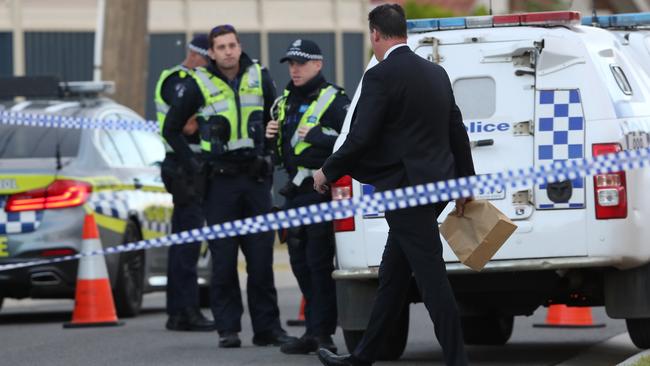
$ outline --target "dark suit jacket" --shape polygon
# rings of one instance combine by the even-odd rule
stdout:
[[[379,191],[426,183],[475,174],[468,136],[462,120],[462,115],[455,102],[449,78],[443,68],[416,55],[406,45],[392,51],[387,58],[366,72],[363,79],[362,90],[356,109],[351,129],[343,145],[324,163],[323,171],[329,182],[333,182],[345,175],[350,175],[361,182],[371,184]]]

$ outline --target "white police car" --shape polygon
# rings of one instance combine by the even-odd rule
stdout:
[[[644,71],[644,59],[622,49],[624,38],[607,30],[582,25],[578,12],[548,12],[478,17],[416,20],[408,22],[409,33],[408,44],[418,55],[441,65],[447,70],[472,143],[477,174],[483,174],[521,168],[546,166],[554,162],[583,158],[632,148],[647,147],[650,128],[650,73]],[[630,335],[636,346],[650,348],[650,200],[650,170],[606,174],[553,184],[531,185],[525,189],[500,188],[478,197],[488,199],[516,223],[519,227],[482,272],[476,273],[462,265],[445,244],[444,251],[448,271],[461,311],[465,339],[468,344],[505,344],[511,335],[514,315],[531,315],[540,305],[605,306],[610,317],[626,319]],[[366,326],[377,283],[377,275],[388,227],[381,213],[371,213],[335,222],[338,267],[333,275],[337,282],[339,317],[348,349],[354,348]],[[396,328],[388,332],[389,338],[380,358],[393,359],[401,356],[408,336],[408,305]],[[333,199],[341,199],[370,193],[374,189],[346,177],[332,187]],[[344,140],[351,124],[349,112],[337,146]],[[421,301],[413,281],[410,301]],[[453,204],[439,218],[444,219]],[[350,112],[359,95],[358,89]]]

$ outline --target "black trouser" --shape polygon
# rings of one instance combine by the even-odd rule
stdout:
[[[248,303],[254,334],[281,329],[277,299],[277,292],[274,284],[273,263],[273,247],[274,235],[271,231],[263,233],[212,240],[209,243],[213,261],[213,268],[211,280],[211,305],[218,332],[222,334],[226,332],[240,332],[243,307],[237,269],[238,261],[238,252],[240,247],[246,259],[248,276],[247,281]],[[247,175],[213,175],[208,183],[205,205],[207,223],[211,225],[266,213],[271,211],[271,179],[260,181]]]
[[[167,314],[172,315],[177,315],[185,308],[192,307],[199,308],[199,289],[197,281],[197,263],[200,252],[200,242],[170,246],[168,253],[166,298],[167,306]],[[172,233],[203,227],[205,222],[203,209],[200,198],[188,194],[188,185],[192,184],[182,173],[173,155],[168,155],[163,163],[163,169],[161,169],[161,175],[166,188],[173,195],[174,207],[172,218]]]
[[[335,250],[333,229],[331,221],[301,227],[289,230],[287,242],[291,266],[302,293],[306,301],[305,311],[306,335],[317,336],[334,334],[337,324],[336,289],[332,274],[334,267],[334,254]],[[291,198],[287,198],[286,208],[294,208],[316,203],[327,201],[327,197],[320,195],[312,189],[310,193],[301,193]]]
[[[443,350],[446,365],[467,365],[467,361],[457,305],[447,277],[434,206],[422,206],[387,212],[386,219],[390,228],[387,242],[379,269],[379,285],[368,326],[362,339],[353,353],[354,357],[361,361],[373,363],[386,335],[386,329],[392,329],[405,302],[412,272],[414,274],[422,299],[434,324],[435,334]]]

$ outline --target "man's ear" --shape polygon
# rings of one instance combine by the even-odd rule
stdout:
[[[208,55],[210,59],[215,60],[215,56],[212,48],[209,48],[208,51]]]
[[[323,66],[323,61],[319,60],[317,60],[316,63],[318,71],[321,71]]]

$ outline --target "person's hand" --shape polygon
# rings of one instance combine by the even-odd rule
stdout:
[[[308,134],[312,127],[313,126],[302,126],[298,128],[298,136],[303,139],[304,139],[307,134]]]
[[[466,203],[471,201],[474,199],[470,197],[468,198],[460,198],[455,200],[455,207],[456,215],[461,218],[464,214],[465,207]]]
[[[272,139],[276,137],[278,133],[279,127],[279,125],[278,121],[274,120],[270,120],[267,125],[265,135],[267,139]]]
[[[327,179],[322,170],[323,169],[319,169],[313,174],[314,186],[313,184],[314,190],[315,190],[319,193],[322,194],[326,193],[329,189]]]
[[[198,123],[196,117],[196,115],[195,115],[190,118],[189,118],[184,126],[182,131],[184,135],[188,136],[192,136],[193,135],[197,132],[198,128]]]

